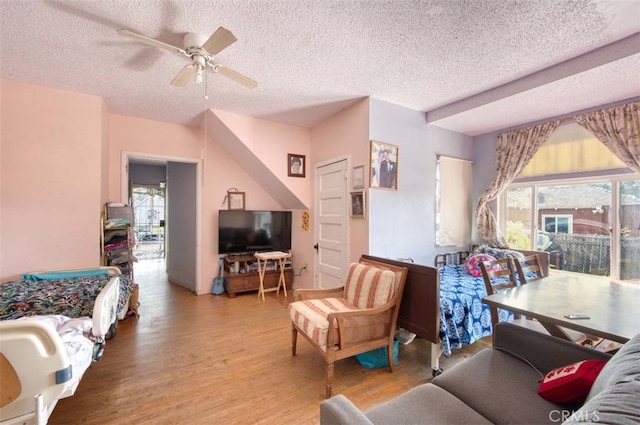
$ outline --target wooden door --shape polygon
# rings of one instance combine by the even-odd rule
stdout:
[[[347,162],[345,158],[339,161],[320,166],[316,169],[315,178],[315,195],[316,202],[315,209],[317,217],[315,221],[316,251],[314,286],[321,288],[330,288],[342,286],[348,269],[349,253],[348,245],[347,172]]]

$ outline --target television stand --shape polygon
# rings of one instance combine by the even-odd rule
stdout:
[[[225,290],[230,298],[234,297],[239,293],[259,291],[260,287],[260,278],[258,270],[258,259],[253,255],[237,255],[229,255],[224,258],[225,284]],[[264,276],[264,290],[277,288],[280,275],[280,270],[276,267],[275,262],[269,260]],[[293,272],[289,258],[283,274],[287,290],[292,290]]]

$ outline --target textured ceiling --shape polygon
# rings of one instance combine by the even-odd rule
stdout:
[[[101,96],[112,113],[199,126],[204,109],[213,108],[308,127],[319,122],[366,95],[427,113],[427,121],[471,136],[551,117],[640,95],[640,0],[603,1],[589,0],[458,1],[378,0],[210,0],[138,1],[119,0],[63,1],[0,0],[0,39],[1,77]],[[181,47],[184,32],[196,32],[208,36],[221,25],[232,31],[239,40],[220,53],[215,60],[258,81],[258,88],[249,90],[218,74],[208,73],[208,99],[204,99],[204,86],[192,82],[182,89],[169,84],[188,58],[121,37],[115,30],[123,28]]]

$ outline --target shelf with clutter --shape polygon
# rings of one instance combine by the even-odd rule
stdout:
[[[260,286],[260,277],[258,271],[258,259],[253,255],[226,255],[224,259],[225,289],[230,297],[234,297],[238,293],[258,291]],[[277,287],[280,274],[276,261],[268,259],[264,279],[264,288],[269,289]],[[287,290],[291,290],[293,279],[293,267],[290,257],[285,262],[284,275]]]

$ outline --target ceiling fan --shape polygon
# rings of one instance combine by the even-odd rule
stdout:
[[[256,81],[240,73],[222,65],[213,63],[214,57],[223,50],[237,40],[233,33],[223,27],[219,27],[208,39],[200,34],[190,33],[185,34],[183,40],[184,47],[182,48],[124,29],[117,30],[119,35],[130,38],[148,45],[160,48],[189,57],[192,62],[183,67],[170,84],[176,86],[185,86],[192,78],[195,82],[201,83],[207,66],[219,73],[248,88],[254,88],[258,86]]]

